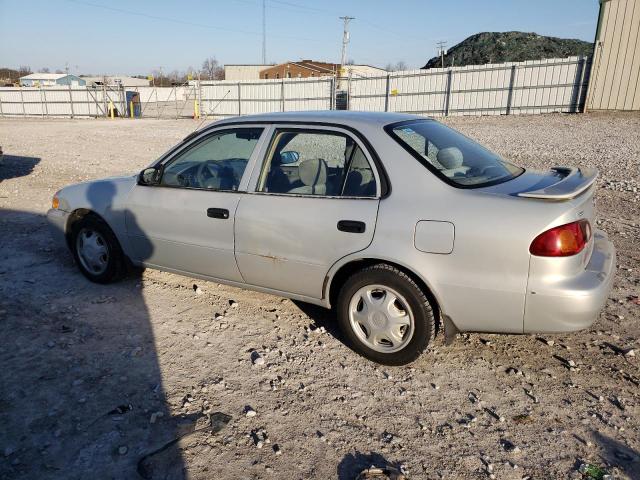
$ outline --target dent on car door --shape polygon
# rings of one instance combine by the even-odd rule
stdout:
[[[264,127],[224,129],[202,135],[179,151],[164,164],[164,171],[159,184],[154,186],[136,185],[128,198],[127,233],[137,260],[148,265],[189,273],[199,274],[232,281],[242,281],[234,256],[234,238],[233,217],[240,195],[239,191],[245,184],[248,168]]]
[[[372,241],[376,222],[380,190],[378,176],[362,146],[352,135],[338,129],[309,129],[288,127],[275,129],[269,145],[265,150],[264,161],[258,178],[254,179],[255,191],[241,198],[236,215],[236,259],[245,283],[290,293],[321,299],[324,279],[329,268],[340,258],[366,248]],[[294,181],[282,171],[295,166],[282,163],[282,152],[295,152],[297,176]]]

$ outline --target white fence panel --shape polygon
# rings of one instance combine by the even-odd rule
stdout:
[[[50,87],[46,88],[30,87],[8,87],[0,89],[0,116],[40,116],[63,117],[94,117],[106,115],[108,100],[112,100],[116,108],[123,109],[122,96],[121,91],[106,91],[100,88],[86,87]]]
[[[328,110],[332,108],[332,102],[334,82],[333,78],[311,79],[305,79],[287,80],[283,82],[283,111],[322,110]]]
[[[333,88],[333,78],[307,78],[305,79],[271,79],[256,81],[249,81],[233,82],[229,81],[203,82],[200,88],[200,102],[201,114],[213,118],[262,113],[288,111],[311,110],[326,110],[332,108]]]
[[[160,118],[192,118],[199,107],[200,116],[216,118],[270,112],[345,108],[351,110],[401,112],[434,116],[449,115],[488,115],[555,112],[578,112],[583,108],[590,67],[590,59],[586,57],[569,57],[562,59],[548,59],[514,63],[492,64],[439,69],[403,71],[380,75],[335,79],[331,77],[234,81],[193,82],[188,85],[161,87],[112,88],[108,87],[0,88],[0,116],[48,116],[87,117],[106,116],[111,102],[121,117],[130,114],[130,105],[127,101],[133,100],[135,116]],[[139,94],[133,98],[130,94],[131,90]]]
[[[587,86],[590,59],[585,57],[570,57],[562,59],[550,59],[521,62],[398,72],[394,72],[385,76],[353,77],[347,80],[349,97],[348,106],[349,110],[388,111],[432,115],[492,115],[518,113],[573,112],[582,111]]]

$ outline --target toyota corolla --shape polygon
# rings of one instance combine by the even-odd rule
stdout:
[[[542,172],[529,171],[511,164],[465,136],[432,119],[401,114],[330,111],[269,114],[231,118],[216,122],[190,135],[138,174],[71,185],[56,193],[48,217],[58,239],[70,249],[81,272],[91,281],[105,283],[119,279],[131,264],[248,288],[333,308],[345,338],[357,352],[382,364],[405,364],[416,359],[432,341],[441,324],[448,339],[460,330],[502,333],[565,332],[588,327],[594,322],[610,291],[615,267],[615,250],[604,232],[594,229],[595,170],[561,166]]]

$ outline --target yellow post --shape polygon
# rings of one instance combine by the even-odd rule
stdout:
[[[114,109],[115,110],[113,102],[110,99],[109,104],[110,119],[114,119],[115,115]]]
[[[130,111],[130,118],[133,119],[134,117],[134,106],[133,101],[130,101],[130,107],[129,105]]]
[[[194,117],[195,119],[199,119],[200,118],[199,105],[197,101],[198,100],[194,100]]]

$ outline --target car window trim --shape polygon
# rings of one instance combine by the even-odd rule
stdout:
[[[522,170],[516,175],[506,178],[497,179],[492,181],[476,184],[467,185],[458,183],[447,177],[438,170],[435,166],[425,159],[402,139],[394,130],[398,127],[425,122],[435,122],[435,120],[428,118],[422,119],[414,119],[396,122],[385,125],[383,128],[390,137],[420,163],[430,171],[438,178],[447,184],[455,188],[462,189],[476,189],[488,187],[500,184],[515,179],[524,173],[526,169],[519,167]],[[479,143],[474,140],[456,130],[457,133],[464,136],[475,143]]]
[[[280,125],[301,125],[315,127],[330,127],[349,132],[364,146],[363,150],[368,159],[373,161],[374,171],[377,175],[380,183],[380,194],[377,198],[381,200],[386,198],[392,193],[392,186],[385,168],[377,152],[365,135],[356,128],[342,123],[328,122],[309,120],[303,122],[290,120],[254,120],[247,122],[241,121],[227,121],[221,126],[250,125],[267,125],[273,127]],[[250,187],[248,193],[263,193],[261,192],[252,192]],[[205,128],[214,128],[215,124]],[[373,198],[371,197],[355,197],[358,198]],[[346,198],[344,197],[335,197],[338,198]]]
[[[369,154],[366,143],[353,132],[341,125],[327,124],[321,124],[313,122],[270,122],[271,126],[270,137],[259,162],[255,167],[259,169],[257,177],[252,179],[251,184],[248,189],[249,194],[289,196],[293,197],[347,199],[367,199],[378,200],[384,198],[382,192],[382,186],[383,182],[382,177],[377,168],[373,155]],[[268,157],[270,156],[273,145],[278,131],[293,130],[310,133],[326,132],[349,137],[362,150],[373,172],[376,183],[376,194],[372,196],[316,195],[292,193],[280,193],[259,191],[258,186],[267,166]],[[344,189],[344,184],[350,163],[345,163],[345,176],[342,180],[341,193]]]
[[[260,136],[244,170],[237,190],[219,189],[192,187],[187,187],[176,185],[164,185],[159,183],[154,185],[142,185],[146,187],[165,188],[226,193],[246,193],[251,171],[253,170],[253,165],[258,159],[258,154],[266,137],[264,136],[270,129],[263,124],[246,123],[241,125],[221,125],[211,129],[207,128],[199,132],[193,132],[184,138],[182,142],[162,156],[157,161],[152,164],[153,168],[161,165],[165,168],[173,162],[182,154],[189,149],[213,136],[226,130],[234,130],[256,128],[262,129]]]

